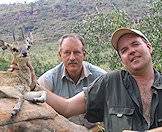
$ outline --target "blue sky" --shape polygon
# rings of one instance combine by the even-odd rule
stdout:
[[[0,0],[0,4],[6,4],[19,3],[24,3],[26,1],[27,3],[36,1],[37,0]]]

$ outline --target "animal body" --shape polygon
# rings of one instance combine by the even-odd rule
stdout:
[[[34,99],[34,97],[27,97],[28,94],[27,93],[31,91],[34,87],[32,86],[36,86],[36,83],[32,77],[34,77],[35,74],[33,68],[30,63],[30,59],[28,51],[31,46],[32,42],[32,40],[30,36],[26,37],[28,38],[22,37],[24,38],[20,41],[14,41],[14,43],[10,44],[7,43],[2,40],[0,40],[0,47],[4,50],[9,50],[9,52],[11,52],[13,57],[12,62],[16,64],[18,68],[18,70],[14,70],[13,73],[11,70],[7,71],[0,71],[0,98],[16,98],[17,100],[17,102],[11,112],[11,117],[14,117],[20,110],[23,103],[25,99],[30,100],[30,101]],[[45,91],[39,91],[39,93],[42,92],[44,92],[44,97],[38,102],[44,102],[46,94]]]
[[[84,127],[79,125],[74,124],[64,117],[60,115],[51,107],[45,103],[38,105],[34,105],[28,101],[40,102],[44,102],[46,99],[46,91],[41,87],[37,84],[35,75],[34,70],[31,64],[30,59],[28,52],[32,44],[31,37],[27,37],[20,41],[16,41],[12,44],[7,43],[0,39],[0,47],[4,50],[8,50],[12,54],[13,58],[11,63],[17,65],[17,70],[12,70],[12,66],[8,71],[0,71],[0,127],[0,131],[9,131],[16,132],[21,131],[32,132],[37,131],[42,132],[46,131],[47,132],[55,131],[60,132],[85,132],[89,131]],[[15,100],[9,98],[15,98],[17,101],[15,105]],[[17,113],[21,110],[21,114]],[[16,115],[16,118],[10,118],[15,117]],[[12,107],[14,103],[14,107]],[[11,112],[11,117],[10,115]]]

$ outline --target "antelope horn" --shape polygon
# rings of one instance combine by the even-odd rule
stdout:
[[[33,43],[33,37],[32,32],[29,32],[28,34],[28,38],[29,37],[31,42]]]
[[[14,29],[13,32],[12,31],[14,41],[16,41]]]
[[[21,30],[22,38],[25,39],[24,33],[22,27],[20,28]]]

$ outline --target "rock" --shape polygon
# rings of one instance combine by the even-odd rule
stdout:
[[[0,101],[0,132],[2,131],[3,132],[88,132],[88,131],[85,127],[78,125],[74,124],[64,117],[58,114],[55,110],[47,104],[46,103],[38,104],[34,104],[27,101],[24,102],[21,111],[13,118],[12,119],[10,113],[16,102],[16,100],[11,98],[1,98]]]

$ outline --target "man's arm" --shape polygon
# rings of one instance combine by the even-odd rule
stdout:
[[[85,96],[84,92],[81,92],[71,98],[67,99],[64,98],[53,93],[49,90],[48,89],[41,86],[43,88],[39,90],[45,90],[47,95],[46,101],[48,105],[49,105],[60,114],[66,117],[75,116],[73,115],[78,115],[85,112],[86,110],[86,105]],[[15,64],[11,64],[14,65],[10,68],[12,68],[12,73],[15,69],[16,71],[17,66]],[[40,96],[41,98],[40,91],[37,98],[35,95],[35,99],[36,97],[38,101]],[[33,93],[28,92],[28,96],[30,96],[30,93],[32,97]]]
[[[86,111],[86,107],[85,96],[84,92],[81,92],[71,98],[67,99],[66,99],[55,94],[48,90],[47,91],[47,99],[46,101],[48,105],[49,105],[60,114],[66,117],[70,117],[76,115],[78,115],[85,112]]]

